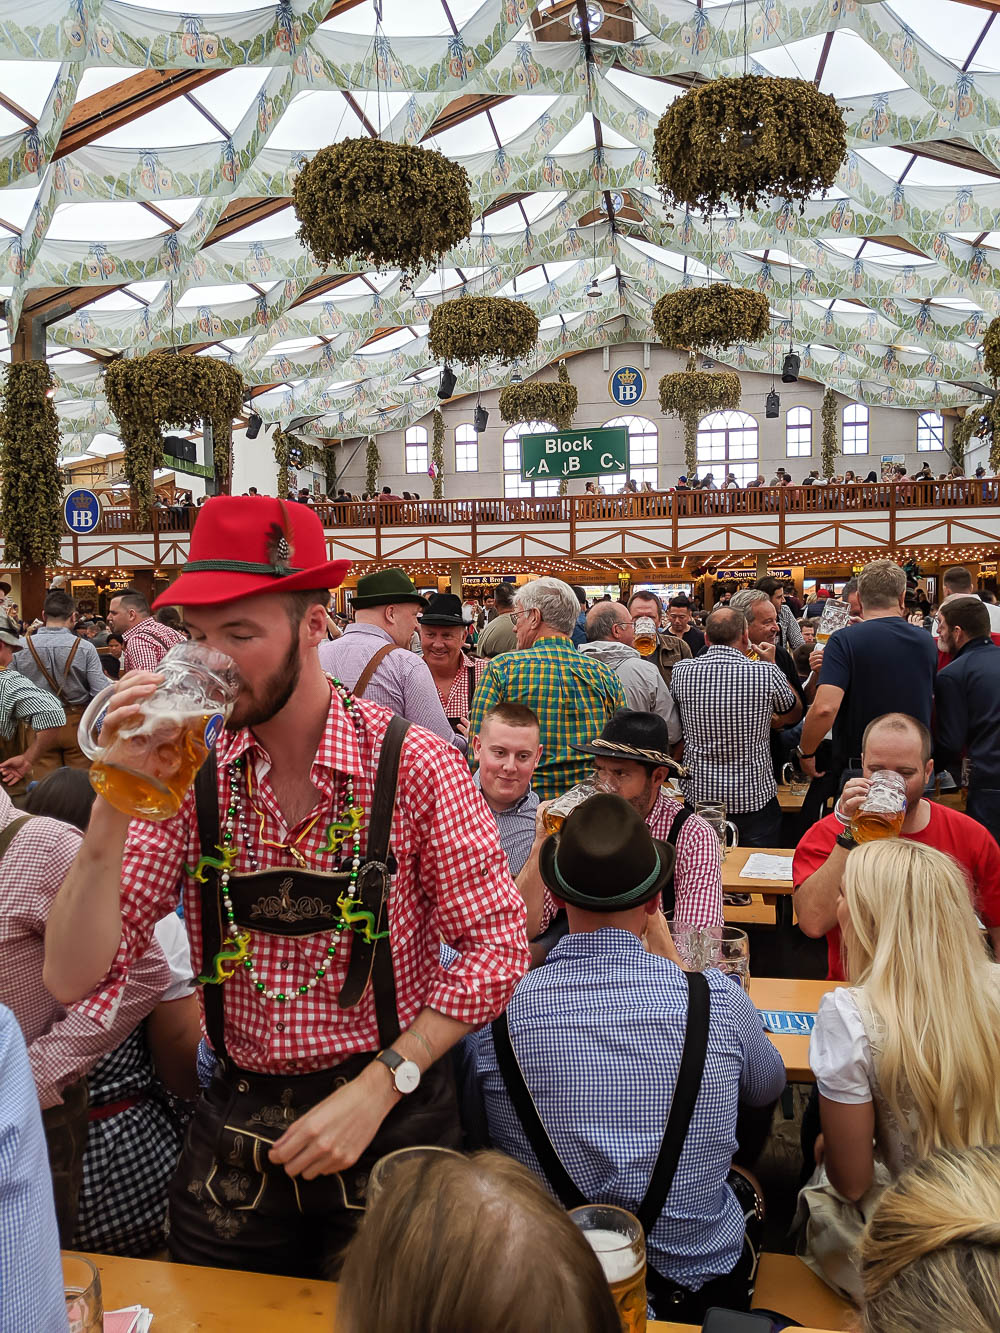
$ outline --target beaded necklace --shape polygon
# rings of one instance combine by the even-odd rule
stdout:
[[[355,802],[353,774],[346,774],[344,806],[339,817],[328,825],[322,853],[337,853],[348,836],[352,842],[352,857],[347,889],[336,899],[340,915],[333,927],[337,937],[327,948],[323,961],[311,979],[286,992],[269,987],[259,975],[250,945],[251,934],[237,925],[228,886],[238,849],[234,844],[234,827],[237,823],[252,873],[259,869],[240,793],[244,764],[242,755],[231,761],[227,767],[228,799],[225,825],[218,850],[220,858],[202,856],[192,874],[196,881],[205,883],[205,866],[213,866],[219,870],[219,888],[226,925],[227,941],[213,959],[213,974],[197,978],[200,984],[221,984],[233,976],[240,965],[247,969],[260,1000],[284,1003],[304,997],[317,987],[326,974],[331,960],[337,950],[340,936],[346,929],[361,934],[368,943],[388,936],[388,930],[378,932],[373,914],[365,909],[361,900],[354,897],[361,861],[360,842],[365,810]],[[360,740],[359,723],[354,711],[355,698],[338,679],[328,678]],[[301,866],[305,859],[291,845],[275,844],[290,852]],[[316,823],[314,819],[305,831],[309,832]],[[247,770],[248,798],[249,794],[249,774]]]

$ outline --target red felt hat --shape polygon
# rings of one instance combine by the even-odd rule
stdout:
[[[191,537],[189,559],[178,579],[154,601],[154,608],[173,605],[186,606],[222,604],[253,595],[274,592],[291,592],[339,586],[350,567],[349,559],[329,560],[324,530],[318,515],[307,505],[270,498],[221,496],[210,499],[199,510]]]

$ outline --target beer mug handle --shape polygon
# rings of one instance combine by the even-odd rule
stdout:
[[[738,847],[739,843],[739,836],[737,827],[729,821],[726,821],[724,827],[727,833],[727,839],[726,844],[728,849],[734,849]],[[727,840],[730,832],[732,836],[732,841]]]
[[[97,760],[103,755],[103,749],[98,739],[107,705],[116,688],[115,684],[110,684],[93,698],[82,716],[78,728],[77,741],[80,749],[89,760]]]

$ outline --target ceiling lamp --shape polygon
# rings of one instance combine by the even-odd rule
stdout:
[[[585,293],[586,297],[591,300],[598,299],[602,296],[602,291],[599,282],[595,276],[588,286]]]
[[[510,376],[509,381],[510,385],[519,385],[523,383],[523,377],[520,372],[519,368],[515,367]]]

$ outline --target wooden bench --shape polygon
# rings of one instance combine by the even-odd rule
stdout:
[[[755,1308],[769,1309],[794,1319],[809,1327],[830,1330],[845,1330],[857,1316],[853,1306],[839,1297],[796,1256],[765,1252],[760,1260],[753,1304]]]

